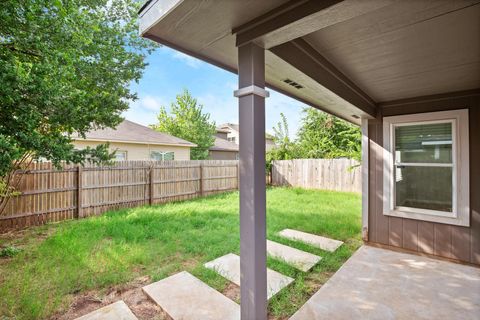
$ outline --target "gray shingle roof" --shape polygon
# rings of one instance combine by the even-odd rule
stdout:
[[[104,141],[111,141],[153,144],[176,145],[190,147],[195,147],[196,144],[168,134],[156,131],[148,127],[126,120],[125,120],[119,124],[116,129],[106,128],[107,129],[94,130],[86,133],[86,140],[90,139]],[[83,139],[78,135],[74,135],[73,139],[79,140]]]
[[[231,129],[236,131],[239,132],[239,126],[238,124],[228,123],[224,123],[217,127],[217,131],[222,130],[222,131],[226,129],[227,128],[231,128]],[[266,132],[265,134],[265,138],[268,139],[273,140],[274,138],[274,136]]]
[[[239,147],[238,145],[234,143],[218,137],[215,137],[215,141],[214,146],[210,147],[209,150],[214,151],[234,151],[238,152],[239,151]]]

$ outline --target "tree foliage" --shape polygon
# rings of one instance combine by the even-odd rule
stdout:
[[[276,147],[268,152],[266,157],[268,170],[273,160],[283,160],[305,158],[339,158],[343,157],[350,158],[360,161],[361,157],[361,133],[358,127],[339,118],[310,107],[303,109],[304,116],[301,121],[301,126],[299,130],[297,139],[293,142],[289,136],[287,119],[284,114],[280,114],[282,119],[274,129]]]
[[[215,124],[211,122],[209,113],[203,113],[203,106],[197,103],[197,99],[193,98],[188,90],[184,90],[182,93],[176,96],[176,101],[170,105],[170,113],[163,105],[157,115],[158,123],[151,127],[158,131],[164,132],[194,143],[198,146],[191,149],[191,159],[196,160],[208,159],[209,149],[214,144]]]
[[[302,151],[302,156],[306,158],[336,158],[345,157],[355,159],[360,161],[361,155],[361,133],[358,127],[339,118],[313,108],[305,108],[301,127],[298,134],[298,144]]]
[[[135,0],[3,0],[0,9],[0,175],[3,183],[0,199],[5,199],[16,183],[13,178],[12,172],[37,159],[47,159],[57,165],[62,161],[79,163],[88,157],[93,161],[101,161],[109,157],[106,145],[75,151],[71,137],[75,132],[82,136],[91,129],[114,127],[121,121],[121,112],[127,109],[130,101],[137,97],[129,90],[130,82],[139,80],[145,65],[144,58],[155,46],[139,37],[136,24],[138,4]]]
[[[273,126],[275,147],[267,152],[266,156],[267,170],[269,170],[271,166],[272,160],[285,160],[294,159],[300,157],[300,151],[297,144],[291,140],[289,133],[288,124],[286,116],[282,113],[280,113],[281,121],[278,122],[276,127]]]

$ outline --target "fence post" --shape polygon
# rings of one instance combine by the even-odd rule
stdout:
[[[82,175],[83,169],[81,165],[78,165],[77,170],[77,208],[76,217],[77,219],[82,218]]]
[[[154,168],[155,168],[153,163],[150,167],[149,174],[149,204],[151,205],[153,204],[154,196]]]
[[[239,183],[240,177],[239,164],[239,160],[237,160],[236,172],[237,178],[237,190],[239,190],[240,182]]]
[[[203,179],[203,163],[200,163],[199,170],[199,188],[200,195],[202,198],[204,194]]]

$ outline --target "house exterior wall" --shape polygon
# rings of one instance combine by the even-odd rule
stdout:
[[[269,151],[275,147],[275,142],[271,139],[266,139],[266,151]]]
[[[209,160],[238,160],[238,152],[236,151],[216,151],[213,150],[209,151]]]
[[[228,133],[226,132],[216,132],[215,136],[225,140],[227,140],[228,136]]]
[[[416,103],[408,102],[401,104],[389,105],[382,108],[383,116],[461,109],[469,108],[469,137],[470,167],[470,227],[464,227],[404,218],[387,216],[383,214],[383,125],[382,120],[368,120],[369,156],[368,163],[369,179],[368,186],[369,190],[368,199],[368,242],[391,246],[422,253],[429,254],[475,264],[480,264],[480,95],[420,102]]]
[[[127,160],[150,160],[150,151],[169,152],[174,152],[175,160],[190,160],[190,147],[173,146],[165,145],[137,144],[133,143],[110,142],[110,150],[113,151],[118,149],[120,151],[127,151]],[[73,143],[76,149],[83,149],[87,147],[87,146],[94,147],[105,142],[93,141],[82,140],[78,140]]]
[[[235,130],[232,129],[227,135],[227,138],[233,138],[236,140],[232,141],[237,144],[239,144],[239,132]]]

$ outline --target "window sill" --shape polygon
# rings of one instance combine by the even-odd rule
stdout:
[[[403,218],[418,220],[439,223],[459,226],[470,227],[469,218],[463,219],[460,217],[452,217],[429,214],[414,212],[410,212],[402,211],[397,209],[393,210],[387,211],[383,213],[385,216],[389,216]]]

